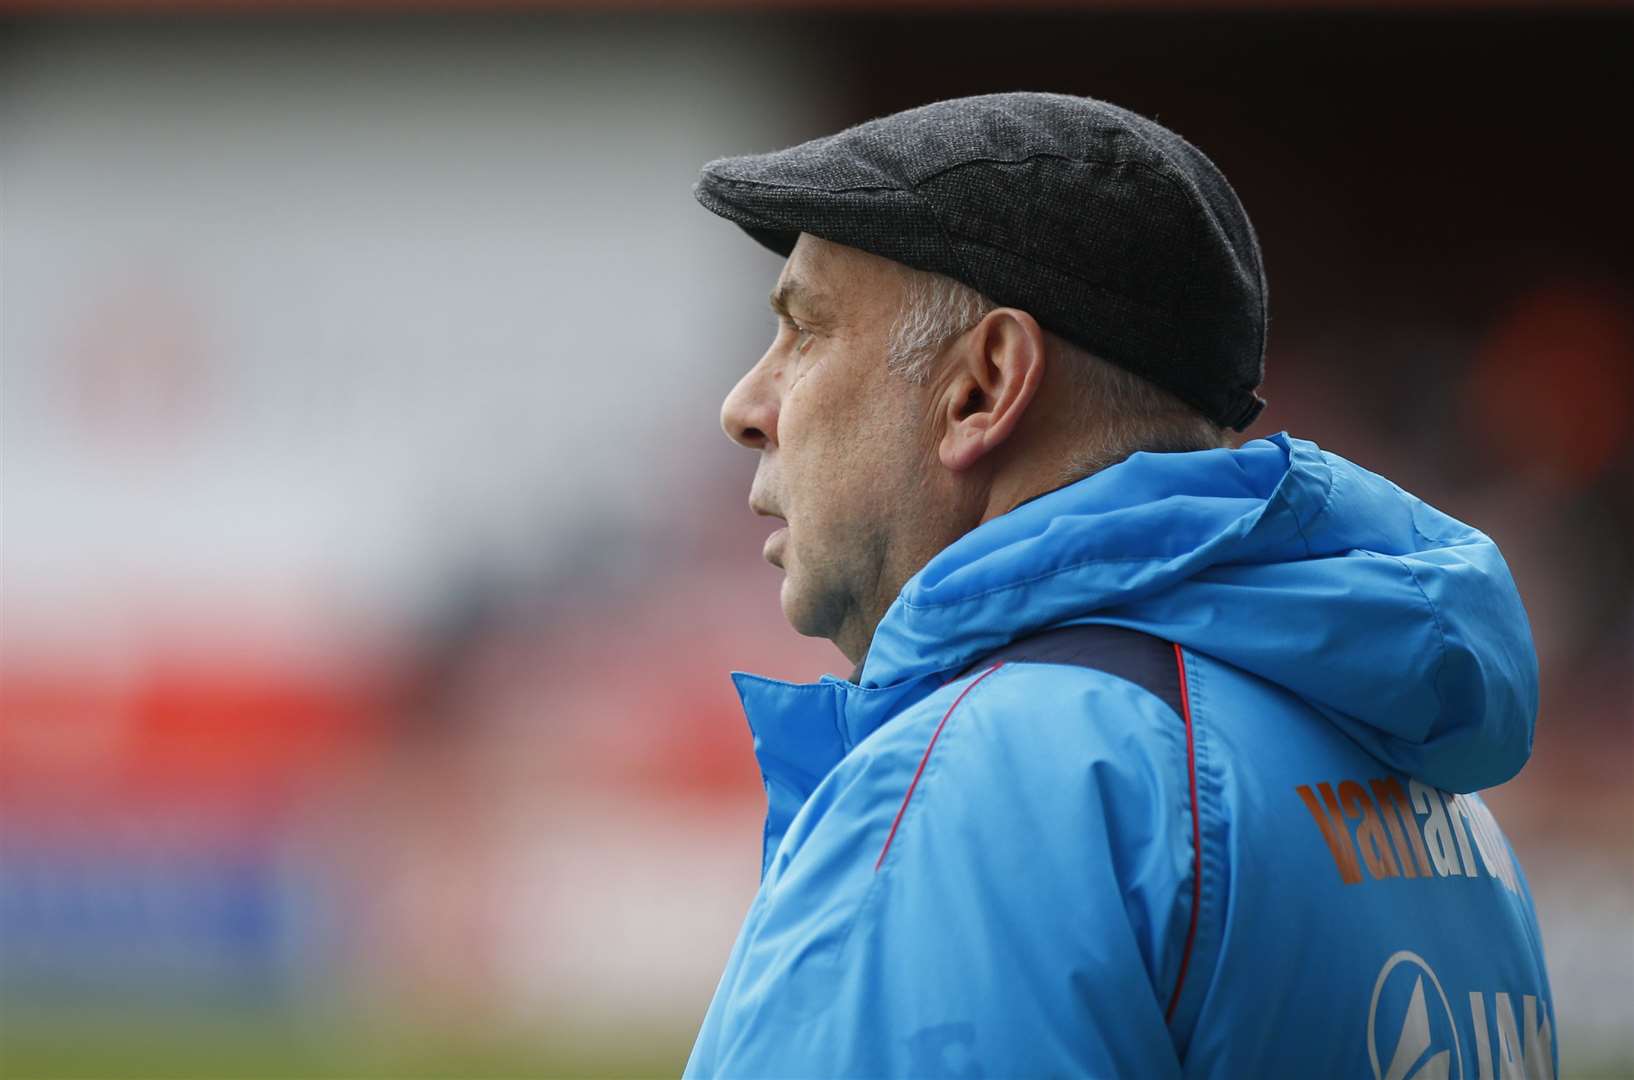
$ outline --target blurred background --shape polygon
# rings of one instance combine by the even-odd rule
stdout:
[[[850,667],[831,646],[789,632],[746,498],[754,460],[719,434],[718,402],[771,337],[765,298],[779,261],[692,203],[689,186],[705,159],[784,146],[884,112],[962,93],[1039,88],[1106,97],[1174,126],[1221,164],[1257,223],[1270,272],[1273,323],[1261,434],[1287,429],[1364,463],[1498,539],[1522,587],[1543,662],[1543,708],[1531,767],[1489,798],[1530,874],[1549,950],[1566,1076],[1634,1076],[1634,376],[1634,176],[1626,130],[1634,22],[1620,5],[1330,2],[1005,5],[730,3],[690,12],[632,2],[455,13],[424,2],[335,9],[75,2],[16,6],[0,22],[0,346],[3,350],[3,583],[0,604],[0,1074],[11,1077],[664,1075],[678,1073],[756,883],[763,796],[728,669],[804,679]]]

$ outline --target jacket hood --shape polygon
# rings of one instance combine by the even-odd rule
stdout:
[[[1436,510],[1384,479],[1304,440],[1281,434],[1236,448],[1181,454],[1142,454],[986,522],[945,549],[908,582],[879,626],[860,677],[863,688],[888,688],[961,668],[1008,642],[1055,626],[1098,621],[1143,630],[1248,671],[1302,698],[1391,768],[1445,789],[1467,792],[1505,782],[1529,757],[1538,701],[1537,661],[1524,608],[1499,550],[1486,535]]]

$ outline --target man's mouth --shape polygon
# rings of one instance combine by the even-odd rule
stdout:
[[[784,515],[776,508],[765,502],[759,501],[751,494],[750,509],[757,515],[775,518],[785,523],[781,527],[773,531],[766,539],[763,550],[763,557],[774,566],[783,567],[782,555],[788,539],[788,527]]]
[[[764,558],[773,565],[783,569],[782,555],[788,539],[788,526],[784,525],[769,535],[765,542],[763,553]]]

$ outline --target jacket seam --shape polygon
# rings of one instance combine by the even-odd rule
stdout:
[[[834,955],[839,956],[845,951],[857,927],[878,900],[889,867],[882,860],[877,868],[870,876],[868,887],[861,898],[843,935],[834,947]],[[975,680],[960,693],[960,700],[955,704],[963,704],[963,699],[976,696],[977,682],[984,682],[988,674],[996,674],[1002,665],[996,665],[974,675]],[[928,783],[931,775],[930,764],[927,758],[926,771],[921,780]],[[947,754],[935,759],[938,771]],[[951,719],[952,708],[947,715]],[[903,822],[907,818],[904,811]]]
[[[1186,768],[1188,795],[1185,816],[1190,819],[1193,854],[1191,892],[1186,934],[1175,984],[1165,1010],[1165,1024],[1170,1023],[1182,998],[1200,930],[1204,885],[1200,787],[1198,772],[1197,728],[1183,648],[1179,643],[1174,643],[1174,649],[1180,692],[1181,711],[1185,729]]]
[[[921,611],[953,606],[1011,590],[1019,586],[1034,583],[1089,566],[1136,562],[1151,562],[1156,560],[1173,561],[1187,554],[1194,554],[1195,552],[1181,553],[1173,556],[1145,555],[1118,557],[1094,557],[1075,562],[1025,578],[1019,579],[979,592],[947,600],[916,603],[899,594],[898,600],[906,607]]]
[[[1318,454],[1324,467],[1325,479],[1323,500],[1314,513],[1307,519],[1302,519],[1292,506],[1287,507],[1293,520],[1295,529],[1304,547],[1308,557],[1316,557],[1306,529],[1321,519],[1327,512],[1336,494],[1337,480],[1336,474],[1323,455]],[[1290,469],[1292,465],[1292,453],[1290,453]]]
[[[1439,647],[1435,673],[1431,681],[1438,708],[1437,722],[1448,712],[1442,693],[1442,678],[1448,655],[1447,637],[1436,605],[1431,601],[1412,567],[1404,558],[1398,557],[1386,556],[1396,562],[1407,574],[1415,589],[1423,600],[1437,632]]]
[[[1197,987],[1201,986],[1205,995],[1218,973],[1219,956],[1225,922],[1222,906],[1229,900],[1229,868],[1220,836],[1220,823],[1224,821],[1212,764],[1212,743],[1202,719],[1209,709],[1209,689],[1205,666],[1194,662],[1187,667],[1197,782],[1197,804],[1199,819],[1199,863],[1203,871],[1198,892],[1198,932],[1193,944],[1192,967],[1187,984],[1195,989],[1181,996],[1175,1015],[1185,1023],[1184,1042],[1188,1044],[1195,1030]],[[1179,1033],[1171,1031],[1178,1052],[1181,1048]]]
[[[960,691],[941,718],[932,733],[909,785],[875,864],[876,873],[881,869],[898,829],[905,819],[913,797],[929,766],[935,747],[939,741],[944,729],[967,697],[973,694],[982,682],[1006,665],[1002,660],[987,667]]]
[[[1364,550],[1359,550],[1360,554],[1392,563],[1404,572],[1423,602],[1437,634],[1438,647],[1435,673],[1431,680],[1431,684],[1438,709],[1437,721],[1448,712],[1441,688],[1443,674],[1449,652],[1446,632],[1437,607],[1428,595],[1414,570],[1405,557]]]

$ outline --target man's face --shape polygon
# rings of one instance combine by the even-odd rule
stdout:
[[[830,638],[854,661],[866,652],[874,627],[906,578],[941,544],[922,535],[923,510],[935,475],[933,449],[926,436],[929,392],[886,370],[888,334],[902,302],[903,283],[892,262],[802,233],[771,294],[779,325],[768,351],[729,393],[722,408],[722,425],[733,440],[761,453],[750,499],[754,510],[786,521],[766,542],[765,557],[786,572],[780,597],[785,615],[799,633]]]

